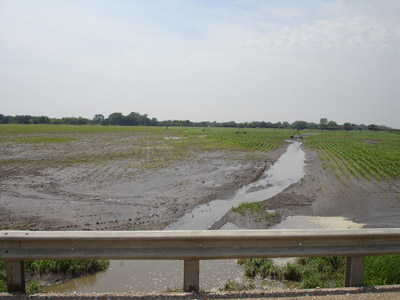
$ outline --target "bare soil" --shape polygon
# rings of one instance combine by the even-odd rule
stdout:
[[[285,149],[265,153],[232,151],[200,150],[195,147],[177,148],[171,146],[175,138],[167,136],[155,147],[149,137],[124,133],[104,133],[80,137],[75,141],[64,143],[26,143],[0,142],[0,229],[39,230],[138,230],[161,229],[181,216],[189,209],[218,197],[227,197],[242,186],[254,181],[271,165],[278,159]],[[304,149],[306,156],[305,177],[277,195],[262,202],[267,209],[280,211],[280,217],[267,220],[248,215],[241,215],[231,211],[218,223],[220,227],[227,222],[231,222],[242,228],[269,228],[290,216],[315,216],[326,217],[339,216],[368,227],[400,227],[400,181],[376,182],[342,176],[338,178],[331,172],[323,169],[317,154],[312,150]],[[71,134],[70,139],[77,137]]]
[[[165,137],[165,141],[156,147],[146,140],[151,137],[135,136],[124,133],[89,135],[75,142],[59,143],[24,143],[6,142],[0,143],[0,229],[37,230],[138,230],[161,229],[182,215],[189,209],[218,197],[228,194],[244,185],[254,181],[283,153],[284,149],[268,153],[256,153],[233,151],[199,150],[195,147],[181,148],[172,147],[173,137]]]
[[[394,227],[400,227],[400,202],[399,198],[400,192],[400,180],[380,181],[369,181],[363,178],[357,179],[351,177],[347,178],[343,175],[338,179],[334,173],[329,170],[324,171],[317,153],[304,147],[306,156],[305,167],[305,176],[298,182],[292,185],[279,194],[262,202],[268,210],[276,210],[280,212],[281,217],[269,220],[262,220],[249,214],[243,215],[230,211],[220,223],[231,222],[242,228],[255,229],[270,228],[290,216],[342,217],[353,222],[358,223],[363,227],[377,228]]]

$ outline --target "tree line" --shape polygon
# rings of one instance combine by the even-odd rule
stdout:
[[[399,131],[385,126],[379,126],[375,124],[363,125],[365,124],[355,124],[348,122],[341,125],[332,120],[325,118],[321,118],[319,123],[309,122],[299,120],[292,123],[286,122],[287,121],[274,123],[262,121],[244,122],[238,123],[234,121],[224,122],[209,121],[199,122],[193,122],[189,120],[170,120],[160,121],[155,118],[149,118],[147,114],[141,114],[133,111],[126,116],[119,112],[115,112],[106,117],[101,114],[95,114],[93,118],[89,119],[81,117],[74,117],[52,118],[45,116],[18,115],[14,116],[6,116],[0,113],[0,124],[58,124],[81,125],[95,125],[138,126],[154,126],[177,127],[220,127],[243,128],[265,128],[288,129],[305,130],[303,129],[338,130],[344,130],[348,131],[355,130],[365,130],[376,131],[380,130],[391,131]]]

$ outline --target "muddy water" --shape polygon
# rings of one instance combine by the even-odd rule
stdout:
[[[300,146],[301,142],[293,142],[288,146],[287,150],[272,167],[263,174],[260,179],[255,182],[241,188],[234,196],[227,199],[218,199],[206,204],[201,205],[188,212],[180,219],[176,222],[171,224],[165,228],[166,230],[199,229],[209,229],[213,224],[227,213],[233,206],[237,206],[243,202],[253,202],[265,200],[281,192],[292,184],[300,180],[304,175],[304,163],[305,155]]]
[[[130,261],[111,261],[110,269],[90,276],[79,278],[48,287],[49,292],[108,292],[112,293],[131,292],[160,292],[169,289],[181,289],[183,285],[183,261],[155,261],[134,260]],[[301,142],[291,142],[286,151],[273,166],[266,171],[257,181],[241,188],[232,197],[225,199],[218,199],[197,207],[187,213],[180,219],[165,228],[165,230],[200,229],[207,229],[228,212],[232,207],[244,202],[252,202],[265,200],[279,193],[292,184],[304,177],[304,165],[305,155],[301,148]],[[207,291],[212,291],[222,287],[226,281],[231,280],[238,282],[244,282],[242,268],[238,267],[235,260],[200,261],[200,287]],[[282,282],[274,282],[268,287],[279,289],[289,287]],[[221,229],[236,229],[228,224]]]

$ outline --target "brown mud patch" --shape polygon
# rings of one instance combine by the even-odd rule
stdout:
[[[145,134],[104,133],[95,135],[77,136],[73,134],[65,136],[75,141],[63,143],[20,143],[7,141],[0,143],[0,229],[39,230],[138,230],[161,229],[177,219],[193,207],[221,197],[227,198],[242,186],[255,181],[284,152],[284,148],[268,153],[200,149],[194,145],[179,147],[175,145],[186,145],[186,139],[174,139],[167,135],[155,139]],[[269,211],[279,211],[281,217],[265,220],[246,214],[242,216],[231,211],[218,222],[217,228],[228,222],[243,228],[269,228],[290,216],[343,217],[370,227],[400,227],[400,180],[374,182],[342,175],[338,178],[329,170],[324,170],[317,154],[312,150],[304,148],[306,154],[305,175],[300,181],[292,185],[279,194],[262,202]]]
[[[33,230],[142,230],[161,229],[181,216],[189,209],[218,197],[227,196],[244,185],[254,181],[283,153],[284,149],[266,153],[219,150],[203,150],[191,145],[187,146],[180,140],[140,135],[122,133],[104,134],[70,137],[78,140],[64,143],[19,143],[7,141],[0,144],[0,229]]]

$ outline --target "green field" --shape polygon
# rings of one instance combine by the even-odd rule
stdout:
[[[247,129],[227,128],[206,128],[180,127],[104,126],[50,125],[27,125],[12,124],[8,125],[0,125],[0,138],[2,142],[21,143],[32,143],[44,145],[48,144],[78,142],[90,138],[100,137],[104,143],[116,143],[125,144],[129,142],[129,137],[134,136],[135,140],[131,148],[121,147],[121,151],[113,151],[107,154],[107,150],[91,156],[78,156],[73,162],[88,162],[122,158],[133,156],[139,156],[149,160],[143,164],[149,166],[154,165],[151,158],[157,157],[161,161],[168,161],[183,158],[188,150],[223,150],[256,151],[265,152],[276,149],[284,145],[286,140],[292,135],[293,130],[277,129]],[[317,131],[305,138],[305,147],[317,152],[321,161],[322,167],[326,172],[333,172],[340,181],[345,182],[351,178],[359,179],[362,177],[368,180],[387,180],[398,179],[400,175],[400,138],[398,134],[383,132],[369,132]],[[123,136],[127,139],[120,138],[116,141],[115,136]]]
[[[195,142],[196,139],[201,138],[203,142],[205,136],[210,143],[218,142],[215,147],[226,147],[233,146],[241,150],[247,150],[268,151],[282,145],[284,139],[290,138],[292,130],[260,129],[246,129],[242,132],[235,128],[215,128],[207,129],[188,127],[190,128],[170,127],[149,127],[139,126],[135,127],[131,126],[89,126],[67,125],[31,125],[9,124],[0,126],[0,137],[5,141],[34,143],[47,142],[66,142],[75,140],[79,140],[79,135],[83,136],[87,134],[122,133],[140,134],[152,136],[155,138],[167,135],[172,135],[189,139],[187,142]],[[72,134],[75,138],[67,138]]]
[[[195,151],[232,151],[265,152],[279,148],[285,144],[284,140],[290,137],[291,131],[268,129],[246,129],[246,133],[236,133],[238,129],[230,128],[213,128],[207,131],[200,128],[161,127],[105,126],[50,125],[49,125],[0,125],[0,142],[13,146],[20,144],[29,144],[35,149],[33,153],[19,155],[17,159],[11,155],[2,158],[0,165],[6,164],[10,167],[17,164],[35,164],[36,160],[34,153],[43,154],[40,158],[45,161],[40,165],[56,166],[92,163],[100,165],[110,163],[114,161],[128,160],[132,162],[124,166],[126,173],[139,172],[150,169],[166,167],[175,161],[190,157]],[[66,147],[73,150],[67,155],[61,148]],[[44,155],[49,152],[61,154],[55,155]]]
[[[329,172],[334,172],[338,179],[345,182],[351,178],[359,179],[362,177],[368,180],[372,180],[377,181],[398,179],[400,175],[400,137],[398,134],[383,132],[323,132],[307,138],[305,146],[317,152],[321,161],[323,169]]]

